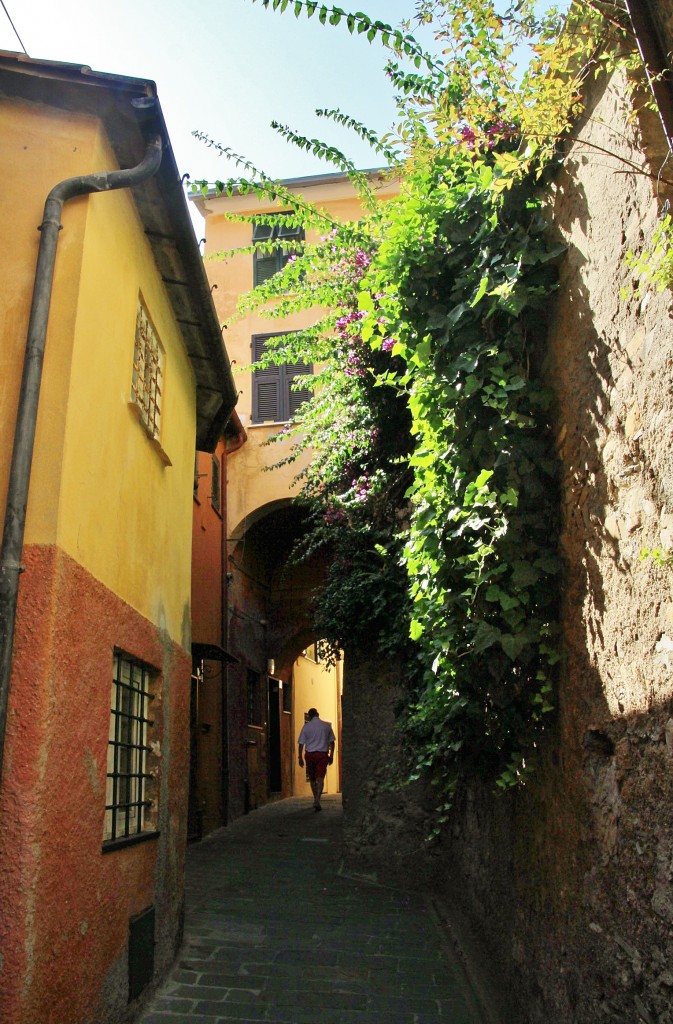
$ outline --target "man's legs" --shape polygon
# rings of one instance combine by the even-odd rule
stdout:
[[[324,778],[316,778],[315,783],[313,788],[314,801],[314,805],[316,809],[320,809],[320,801],[324,786]]]
[[[310,785],[314,800],[314,807],[316,811],[322,810],[320,802],[324,787],[324,782],[327,764],[327,754],[319,753],[312,754],[307,752],[306,757],[306,764]]]

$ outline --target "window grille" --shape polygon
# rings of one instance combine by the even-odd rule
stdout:
[[[152,692],[153,674],[147,666],[120,652],[115,652],[113,659],[113,673],[108,750],[104,842],[110,842],[156,831],[156,775],[148,770],[156,758],[148,741],[153,722],[149,715],[150,704],[154,697]]]
[[[137,312],[131,393],[131,398],[137,407],[142,421],[150,437],[158,439],[160,431],[164,356],[163,351],[144,304],[140,299]]]
[[[326,653],[325,648],[325,642],[318,640],[306,648],[302,653],[307,659],[319,664],[325,660]]]
[[[247,719],[249,725],[261,725],[260,695],[260,679],[258,673],[248,668],[247,673]]]

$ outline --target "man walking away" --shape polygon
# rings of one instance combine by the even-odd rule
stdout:
[[[327,766],[332,765],[335,745],[335,736],[330,723],[321,720],[315,708],[309,708],[308,713],[308,720],[303,725],[298,740],[298,762],[300,767],[304,767],[304,748],[305,752],[306,768],[314,800],[314,811],[321,811],[321,797],[323,790]]]

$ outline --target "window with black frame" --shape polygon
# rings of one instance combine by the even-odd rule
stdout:
[[[247,673],[247,717],[248,725],[258,726],[262,723],[260,677],[258,673],[248,668]]]
[[[292,255],[296,253],[300,244],[304,238],[303,228],[292,223],[286,218],[281,217],[272,224],[253,224],[253,243],[264,243],[261,249],[255,251],[253,259],[253,286],[261,285],[283,269]]]
[[[105,846],[157,834],[157,775],[158,759],[150,745],[153,723],[150,713],[151,704],[154,699],[157,675],[153,669],[120,651],[114,651],[107,767],[106,801],[103,840]]]
[[[285,422],[292,419],[303,402],[312,397],[312,391],[305,387],[298,388],[292,387],[295,379],[313,372],[312,364],[299,361],[294,363],[285,363],[255,369],[253,373],[252,402],[252,423],[275,422]],[[269,338],[279,336],[275,334],[254,335],[252,339],[252,361],[256,362],[262,359],[266,351],[266,345]]]

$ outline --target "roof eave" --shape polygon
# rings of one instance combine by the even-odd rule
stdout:
[[[146,137],[159,133],[164,143],[163,161],[155,176],[131,191],[182,336],[196,379],[197,407],[196,442],[200,450],[213,451],[234,408],[238,397],[205,270],[154,82],[93,71],[87,66],[31,59],[22,54],[0,50],[0,95],[93,115],[101,119],[120,167],[135,166],[143,156]]]

